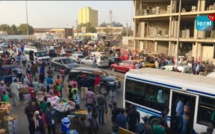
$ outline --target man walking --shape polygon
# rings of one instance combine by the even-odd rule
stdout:
[[[54,108],[51,107],[51,103],[49,101],[47,104],[46,117],[48,132],[48,134],[56,134],[55,127],[55,120],[54,122],[55,116],[55,112]]]
[[[16,106],[20,104],[19,91],[18,91],[20,87],[19,84],[18,85],[16,78],[14,81],[10,86],[11,93],[14,105]]]
[[[131,109],[128,113],[127,117],[127,121],[129,126],[129,131],[135,132],[136,130],[136,126],[135,125],[140,122],[140,113],[137,111],[135,106],[133,105],[132,104]]]
[[[81,81],[80,79],[81,93],[81,98],[84,99],[85,99],[85,96],[88,90],[89,84],[88,78],[87,80],[86,75],[87,74],[83,74],[82,77]]]

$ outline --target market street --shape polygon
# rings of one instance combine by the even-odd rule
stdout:
[[[16,114],[18,117],[18,124],[19,134],[28,134],[28,123],[26,115],[25,116],[24,110],[27,105],[28,104],[23,104],[23,101],[20,106],[16,107],[13,106],[12,108],[11,115]],[[110,134],[112,133],[111,112],[109,108],[108,110],[108,114],[110,122],[107,122],[109,123],[103,126],[100,126],[99,130],[99,134]],[[122,107],[122,102],[123,92],[122,88],[123,90],[122,86],[120,90],[119,88],[117,91],[117,99],[118,107]],[[81,109],[85,109],[84,104],[85,106],[85,102],[83,101],[81,101]],[[58,124],[57,131],[60,134],[61,129],[60,131],[61,126],[60,125],[62,124]],[[60,72],[55,72],[55,74],[54,78],[56,78],[59,73]],[[65,96],[65,92],[63,89],[63,94],[67,99],[67,96]],[[23,72],[25,72],[25,70],[27,69],[23,68]],[[108,72],[109,71],[111,70],[103,69]],[[49,67],[46,67],[46,71],[47,69]],[[10,98],[10,102],[12,102],[11,100]],[[68,75],[66,78],[67,79]],[[122,84],[123,87],[123,82]],[[122,82],[124,81],[120,81]]]

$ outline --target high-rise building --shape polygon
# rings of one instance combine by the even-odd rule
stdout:
[[[78,22],[79,26],[81,24],[85,24],[89,23],[92,25],[90,26],[97,27],[98,25],[98,11],[96,10],[94,10],[90,7],[86,7],[84,8],[83,8],[79,10],[78,18]]]
[[[197,59],[207,60],[211,61],[215,61],[215,26],[209,31],[198,31],[196,28],[196,16],[204,16],[211,14],[215,12],[215,0],[140,0],[134,0],[134,7],[135,11],[134,20],[134,48],[138,50],[144,50],[149,53],[152,52],[168,54],[170,56],[191,56]],[[181,1],[181,7],[179,6]]]

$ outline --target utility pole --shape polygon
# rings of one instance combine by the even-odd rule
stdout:
[[[112,11],[111,9],[109,15],[110,13],[110,24],[111,34],[110,38],[112,41],[112,33],[113,35],[112,30]]]
[[[29,31],[28,18],[28,9],[27,0],[26,1],[26,17],[27,29],[27,37],[29,35]]]

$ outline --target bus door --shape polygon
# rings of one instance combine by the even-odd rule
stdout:
[[[178,134],[176,133],[181,133],[182,131],[187,134],[188,134],[192,133],[194,122],[194,118],[196,102],[197,96],[188,93],[175,91],[172,90],[172,97],[171,113],[171,118],[170,127],[171,133]],[[181,104],[183,105],[180,105]]]

